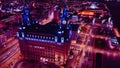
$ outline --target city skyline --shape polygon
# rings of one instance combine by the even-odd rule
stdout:
[[[69,0],[63,1],[54,1],[56,0],[51,1],[45,0],[47,1],[37,0],[28,1],[18,0],[8,1],[8,2],[1,0],[0,3],[0,67],[3,68],[119,68],[120,66],[120,35],[119,20],[120,16],[119,11],[119,4],[120,4],[117,0],[111,1],[108,0],[106,1],[87,0],[83,1],[76,0],[70,1]]]

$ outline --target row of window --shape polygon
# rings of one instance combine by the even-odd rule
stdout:
[[[37,46],[28,45],[30,46],[26,47],[22,47],[21,50],[25,52],[27,54],[31,54],[43,56],[54,57],[55,52],[53,51],[55,50],[50,47]],[[26,49],[27,48],[29,49]]]
[[[49,47],[45,46],[45,47],[41,45],[37,46],[31,45],[29,45],[29,48],[27,47],[25,48],[24,46],[24,49],[22,48],[23,55],[24,54],[28,56],[35,60],[39,60],[42,61],[38,58],[40,57],[44,58],[48,58],[48,61],[52,62],[50,61],[54,60],[59,58],[57,57],[55,57],[56,52],[55,54],[56,51],[51,48],[53,47]],[[28,48],[29,49],[25,49],[27,48]],[[42,48],[42,49],[41,50],[41,48]],[[62,53],[61,54],[62,56]],[[32,56],[33,57],[31,57],[31,56]],[[57,61],[58,60],[56,60],[56,61]]]
[[[58,37],[54,36],[53,37],[43,36],[34,35],[32,34],[33,35],[29,34],[26,34],[22,33],[24,32],[20,33],[18,31],[17,35],[18,37],[23,37],[19,39],[21,39],[25,38],[26,40],[30,40],[39,41],[52,43],[58,42]],[[60,41],[61,39],[61,43],[64,43],[64,37],[61,37]],[[21,34],[21,36],[19,35]]]
[[[30,50],[26,51],[27,50],[23,51],[22,50],[23,54],[30,55],[38,56],[39,57],[40,56],[45,57],[52,58],[56,57],[53,55],[56,53],[52,52],[50,52],[39,50],[41,51],[34,51],[32,50],[28,51]]]
[[[31,38],[41,39],[48,40],[53,40],[51,41],[55,40],[55,39],[54,35],[53,37],[48,36],[50,37],[46,36],[40,36],[32,34],[24,34],[23,32],[21,33],[18,32],[17,35],[19,38],[20,36],[24,38],[24,37]],[[22,35],[21,36],[21,34],[22,34]]]

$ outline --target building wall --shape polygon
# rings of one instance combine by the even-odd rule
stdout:
[[[58,64],[64,64],[66,62],[68,54],[69,48],[69,43],[65,43],[61,45],[59,45],[55,43],[54,44],[52,43],[48,43],[35,41],[25,40],[19,40],[21,53],[23,54],[25,58],[32,60],[40,61],[41,62],[45,62],[46,61]]]

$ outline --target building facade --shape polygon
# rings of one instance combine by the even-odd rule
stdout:
[[[20,22],[20,27],[17,33],[17,35],[19,39],[20,48],[21,52],[24,56],[27,59],[34,60],[42,62],[51,62],[59,65],[64,64],[65,64],[67,59],[70,47],[70,46],[71,32],[72,34],[71,29],[69,23],[65,23],[65,24],[62,23],[63,19],[62,17],[61,19],[62,19],[60,23],[53,22],[53,21],[44,25],[40,25],[38,22],[31,19],[30,19],[29,15],[30,15],[28,7],[26,7],[28,6],[24,7],[22,15],[23,17]],[[63,17],[64,17],[64,15],[60,16]],[[64,19],[68,19],[66,18],[64,18]]]

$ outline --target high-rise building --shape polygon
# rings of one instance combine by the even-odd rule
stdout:
[[[63,9],[64,12],[61,14],[63,14],[60,19],[61,19],[61,22],[59,23],[51,21],[51,22],[44,25],[39,24],[37,21],[32,21],[34,20],[30,19],[30,14],[29,9],[26,5],[23,10],[22,16],[23,16],[20,22],[20,27],[17,33],[17,35],[19,39],[20,48],[21,52],[24,56],[27,59],[34,60],[42,62],[51,62],[57,64],[65,64],[68,56],[68,54],[70,47],[71,32],[71,28],[65,15],[66,15],[67,11]],[[64,18],[64,22],[66,21],[68,23],[62,23]]]

